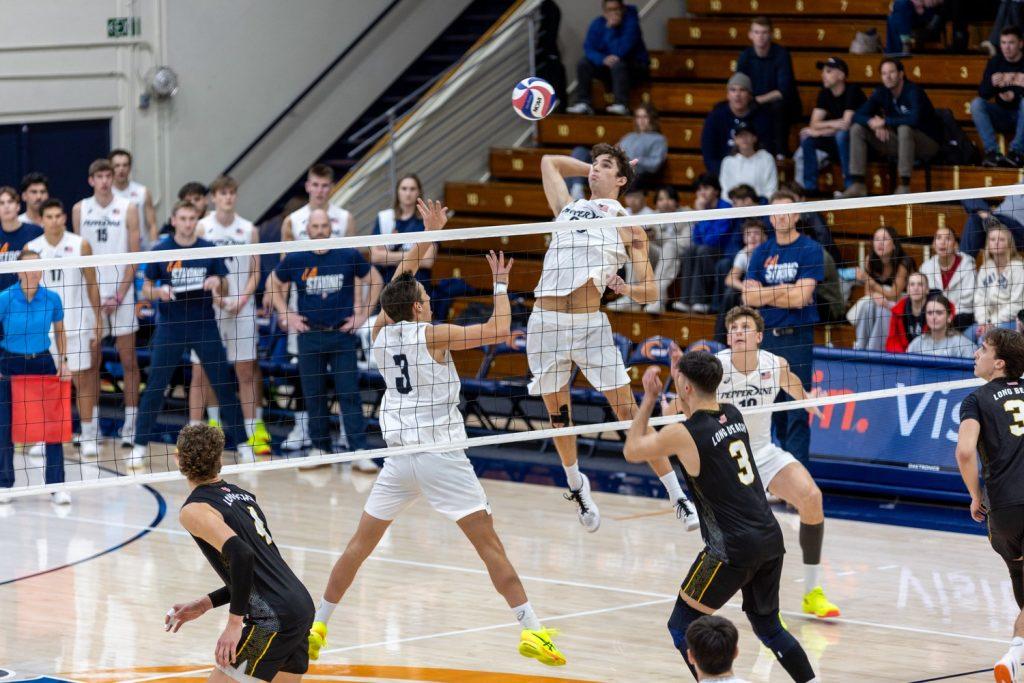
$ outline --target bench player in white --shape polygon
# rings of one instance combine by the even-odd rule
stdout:
[[[138,412],[140,376],[136,352],[135,335],[139,326],[135,308],[135,264],[98,266],[96,272],[100,296],[100,330],[91,365],[98,387],[101,362],[101,340],[108,335],[114,337],[123,370],[124,410],[125,419],[121,432],[121,446],[130,449],[134,444],[135,427]],[[88,242],[94,254],[117,255],[140,251],[139,214],[128,200],[114,196],[112,192],[113,168],[108,159],[99,159],[89,164],[88,181],[94,191],[93,195],[76,203],[72,211],[73,230]]]
[[[802,603],[802,611],[820,618],[840,617],[839,608],[827,599],[822,589],[821,562],[825,520],[821,492],[808,471],[795,457],[771,441],[771,413],[744,414],[756,466],[766,491],[795,507],[800,517],[799,540],[803,556],[805,593]],[[732,403],[741,409],[774,404],[780,392],[784,391],[797,401],[807,398],[801,381],[791,370],[786,359],[759,348],[763,336],[764,322],[757,310],[746,306],[737,306],[728,311],[726,318],[728,348],[716,354],[723,366],[723,377],[717,392],[719,401]],[[683,354],[676,345],[672,345],[673,369]],[[678,399],[665,414],[678,412]],[[807,411],[821,418],[821,414],[817,407]]]
[[[128,200],[137,207],[140,236],[140,250],[149,250],[158,240],[158,227],[155,210],[151,196],[146,186],[131,179],[133,157],[128,150],[119,148],[110,151],[108,158],[113,168],[113,184],[111,189],[114,195]]]
[[[311,211],[318,209],[326,211],[331,225],[331,237],[340,237],[354,233],[355,223],[350,212],[328,202],[333,188],[334,174],[332,168],[325,164],[316,164],[308,169],[305,185],[308,201],[305,205],[285,217],[282,223],[281,236],[282,241],[309,239],[308,228]],[[295,411],[295,426],[281,445],[284,450],[298,450],[312,446],[308,426],[308,412],[304,409]],[[371,472],[378,469],[371,459],[353,462],[354,468]],[[288,352],[292,355],[297,355],[297,334],[288,333]],[[265,294],[264,305],[265,310],[274,310],[269,298]],[[289,307],[294,310],[297,293],[293,289]]]
[[[380,410],[381,429],[388,446],[421,445],[422,451],[387,458],[368,498],[356,532],[334,566],[310,634],[310,656],[316,659],[326,640],[328,620],[362,564],[378,544],[394,519],[421,495],[439,512],[459,525],[485,564],[494,586],[507,601],[521,627],[519,653],[551,666],[562,666],[567,661],[550,640],[554,633],[542,627],[529,602],[522,584],[495,531],[486,495],[464,450],[452,450],[447,444],[466,439],[464,419],[459,410],[461,382],[450,352],[489,345],[508,337],[511,318],[507,288],[512,259],[506,263],[502,254],[487,256],[494,280],[494,308],[491,318],[484,324],[465,326],[432,323],[431,299],[414,275],[431,243],[419,243],[407,252],[381,297],[382,313],[377,316],[372,332],[374,358],[387,386]],[[439,203],[418,201],[427,231],[440,229],[445,225],[447,209]]]
[[[254,297],[259,277],[258,255],[224,257],[227,273],[228,292],[223,306],[215,309],[217,323],[229,362],[235,366],[240,401],[248,442],[256,455],[270,455],[270,436],[262,420],[262,385],[257,356],[258,337]],[[231,176],[220,176],[213,181],[209,188],[215,211],[199,220],[196,235],[219,246],[255,244],[259,242],[258,231],[251,222],[237,215],[235,208],[239,183]],[[197,355],[192,351],[192,374],[189,395],[190,424],[202,421],[204,407],[209,406],[211,423],[219,427],[219,411],[214,393]]]
[[[94,348],[98,343],[100,298],[94,267],[71,267],[43,270],[42,285],[60,295],[64,311],[64,327],[66,335],[66,361],[74,383],[81,426],[80,453],[83,458],[93,459],[98,456],[98,424],[94,416],[99,394],[98,375],[91,371]],[[92,250],[88,242],[80,236],[66,230],[67,217],[62,201],[48,198],[39,208],[44,234],[30,241],[25,248],[38,254],[41,259],[54,259],[92,255]],[[55,357],[55,364],[60,366],[55,339],[51,342],[51,352]],[[33,446],[33,453],[43,454],[42,444]]]
[[[642,227],[625,227],[552,232],[527,329],[527,357],[532,376],[529,393],[542,396],[553,428],[572,425],[569,380],[575,363],[593,387],[604,394],[619,420],[632,420],[638,409],[622,357],[615,345],[607,315],[600,311],[600,302],[606,286],[642,305],[657,300],[659,291],[648,256],[648,240]],[[540,164],[546,199],[558,222],[602,218],[626,215],[618,199],[628,188],[634,176],[633,164],[620,148],[601,143],[592,148],[592,165],[567,156],[544,155]],[[560,436],[553,439],[567,477],[570,493],[564,496],[577,504],[580,522],[589,533],[599,529],[601,515],[592,498],[589,480],[578,468],[576,436]],[[667,457],[651,463],[689,532],[700,527],[697,517]],[[573,201],[565,178],[588,176],[591,198]],[[626,284],[617,273],[631,259],[634,281]]]

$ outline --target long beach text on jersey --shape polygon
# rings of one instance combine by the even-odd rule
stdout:
[[[239,501],[246,502],[255,502],[255,498],[251,495],[247,493],[230,493],[230,489],[226,487],[221,487],[221,490],[228,492],[223,498],[223,502],[230,507],[235,502]]]
[[[712,439],[712,446],[716,446],[724,439],[730,436],[740,433],[747,433],[747,428],[745,422],[734,422],[726,425],[722,428],[716,431]],[[721,419],[726,419],[724,414]]]
[[[800,263],[796,261],[780,263],[778,261],[779,256],[777,254],[769,257],[765,260],[764,267],[765,271],[764,278],[766,283],[770,285],[779,284],[786,284],[795,282],[800,269]]]

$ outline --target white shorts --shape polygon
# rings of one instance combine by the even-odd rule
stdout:
[[[621,354],[615,345],[609,321],[604,312],[572,314],[547,311],[534,306],[528,321],[526,347],[528,362],[532,376],[529,386],[530,395],[543,395],[557,392],[569,383],[573,362],[577,365],[594,389],[604,392],[630,383]]]
[[[101,311],[100,316],[102,320],[102,337],[119,337],[135,333],[140,328],[136,312],[134,293],[131,289],[129,293],[117,307],[112,315],[107,315]]]
[[[477,511],[484,510],[490,514],[490,507],[485,493],[465,452],[457,451],[421,453],[388,457],[374,484],[364,508],[365,512],[375,518],[387,521],[393,520],[422,494],[435,510],[453,521],[457,521]]]
[[[66,347],[69,371],[74,372],[80,372],[90,369],[92,360],[91,345],[93,337],[93,331],[84,332],[72,332],[66,333]],[[61,363],[55,341],[52,341],[50,351],[53,356],[55,365],[59,368]]]
[[[217,323],[221,339],[226,350],[227,360],[231,363],[254,361],[257,357],[258,334],[256,325],[255,308],[250,302],[238,315],[232,316],[225,314],[218,308],[217,313]],[[196,353],[191,351],[191,362],[195,364],[200,362]]]
[[[770,483],[780,471],[790,464],[799,462],[793,455],[773,443],[769,444],[754,452],[753,457],[764,488],[767,492]]]

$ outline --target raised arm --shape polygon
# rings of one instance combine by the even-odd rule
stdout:
[[[433,351],[472,349],[500,342],[509,336],[511,318],[509,301],[507,292],[510,270],[515,260],[510,258],[506,263],[503,251],[496,254],[492,251],[486,256],[492,272],[494,284],[494,306],[491,318],[482,324],[463,326],[447,324],[432,325],[426,329],[426,340],[429,348]]]
[[[543,186],[548,204],[554,216],[558,215],[565,206],[569,204],[572,200],[565,178],[569,177],[588,176],[591,170],[591,164],[563,155],[544,155],[540,163]]]
[[[430,242],[415,243],[412,248],[405,252],[393,275],[392,281],[404,272],[416,273],[421,267],[429,267],[433,264],[434,244]],[[448,208],[439,201],[419,198],[417,202],[417,208],[424,223],[425,231],[429,232],[443,229],[448,219]],[[429,253],[429,264],[423,264],[427,259]]]
[[[681,460],[687,472],[694,476],[699,475],[699,461],[696,457],[696,450],[694,442],[687,429],[679,424],[669,425],[656,432],[649,425],[649,421],[663,388],[658,367],[650,367],[645,373],[643,379],[645,394],[637,413],[627,433],[624,449],[624,456],[627,461],[637,463],[650,461],[675,455]]]

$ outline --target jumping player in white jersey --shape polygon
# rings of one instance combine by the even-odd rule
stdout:
[[[123,370],[124,422],[121,431],[121,444],[125,449],[133,446],[136,420],[138,411],[140,377],[135,344],[135,334],[139,327],[135,309],[135,265],[110,265],[97,267],[96,273],[100,296],[100,334],[94,351],[91,370],[97,377],[97,386],[101,366],[100,347],[104,336],[114,337]],[[138,215],[127,200],[116,197],[112,194],[113,170],[108,159],[98,159],[89,165],[88,182],[94,190],[93,195],[76,203],[72,211],[73,230],[87,241],[95,254],[121,255],[139,251]],[[94,411],[94,421],[99,417]]]
[[[464,450],[450,450],[449,443],[466,439],[464,420],[459,410],[461,383],[450,352],[490,345],[508,337],[511,318],[507,292],[511,258],[506,264],[503,254],[490,253],[487,258],[494,278],[494,312],[484,324],[465,326],[433,324],[429,296],[413,275],[431,244],[421,242],[408,251],[381,296],[382,313],[377,316],[372,332],[374,357],[387,386],[380,410],[381,429],[388,446],[421,445],[421,452],[387,458],[368,498],[358,528],[333,569],[310,634],[310,657],[316,659],[326,640],[327,622],[361,567],[398,514],[422,495],[435,510],[458,524],[483,560],[495,588],[507,601],[521,627],[519,653],[553,667],[567,662],[550,639],[555,633],[543,628],[531,607],[522,584],[495,531],[485,493]],[[426,230],[438,230],[445,226],[447,209],[439,203],[418,201]]]
[[[73,267],[69,268],[43,270],[42,285],[60,295],[64,311],[64,327],[66,335],[66,362],[71,373],[77,395],[77,403],[81,425],[80,453],[83,458],[96,458],[98,454],[98,425],[93,416],[99,394],[98,375],[91,371],[93,355],[99,338],[99,320],[100,296],[94,267]],[[41,259],[88,256],[93,253],[89,243],[80,236],[66,230],[67,216],[62,202],[57,199],[47,199],[40,208],[44,234],[29,242],[25,247],[38,254]],[[51,352],[55,357],[55,364],[59,366],[62,361],[57,355],[55,338],[51,345]],[[43,448],[37,443],[32,452],[43,455]]]
[[[624,362],[614,342],[608,318],[599,308],[606,286],[642,305],[656,300],[659,292],[648,257],[648,240],[642,227],[624,227],[552,232],[527,329],[527,355],[531,373],[530,394],[542,396],[553,428],[572,425],[569,385],[573,363],[577,365],[595,390],[602,391],[619,420],[631,420],[638,409]],[[601,143],[592,148],[592,165],[566,156],[545,155],[540,164],[546,199],[558,222],[627,215],[617,199],[628,189],[634,175],[633,165],[620,148]],[[576,436],[560,436],[553,439],[567,477],[570,493],[565,497],[577,504],[580,523],[591,533],[600,527],[600,513],[592,498],[588,478],[578,469]],[[699,528],[699,522],[667,457],[650,462],[689,532]],[[565,178],[587,176],[592,198],[573,201]],[[635,282],[627,283],[616,273],[630,259]]]
[[[262,381],[257,360],[258,337],[254,296],[259,277],[258,255],[248,255],[224,258],[228,273],[228,294],[223,307],[215,309],[217,323],[227,354],[227,358],[235,367],[240,400],[248,442],[256,455],[270,455],[270,437],[262,420]],[[235,208],[237,198],[238,182],[230,176],[220,176],[209,185],[215,212],[201,219],[197,226],[197,236],[220,246],[254,244],[259,242],[258,232],[251,222],[237,215]],[[219,427],[219,411],[214,394],[197,355],[192,351],[192,376],[189,394],[190,423],[195,424],[202,420],[204,407],[209,406],[211,424]]]
[[[839,608],[827,599],[822,589],[821,562],[825,520],[821,492],[808,471],[795,457],[771,441],[771,413],[744,414],[755,463],[766,491],[795,507],[800,517],[799,539],[803,556],[805,594],[802,601],[802,610],[819,618],[840,617]],[[726,318],[728,348],[716,354],[723,367],[723,377],[717,391],[717,399],[744,408],[772,405],[783,390],[797,401],[807,397],[800,379],[792,372],[786,359],[759,348],[763,336],[764,322],[757,310],[746,306],[737,306],[728,311]],[[674,344],[671,352],[674,369],[683,353]],[[674,414],[680,410],[677,398],[664,414]],[[807,411],[821,418],[821,412],[815,407]]]
[[[325,164],[316,164],[308,169],[305,188],[308,198],[307,204],[286,216],[282,223],[281,236],[282,241],[309,239],[308,227],[311,211],[318,209],[326,211],[331,224],[331,237],[340,237],[354,233],[355,223],[351,213],[329,202],[334,179],[333,169]],[[295,426],[281,445],[284,450],[300,450],[313,445],[310,438],[308,412],[303,408],[295,412]],[[377,467],[371,460],[353,462],[353,468],[370,472],[376,471]],[[297,355],[297,334],[288,333],[288,352],[292,355]],[[264,297],[264,310],[273,310],[273,304],[267,292]],[[293,290],[290,306],[294,311],[297,293]]]
[[[131,179],[133,157],[128,150],[118,148],[113,150],[107,155],[113,169],[113,184],[111,190],[115,196],[126,199],[136,206],[138,211],[138,223],[140,234],[140,250],[149,250],[158,240],[158,226],[151,194],[145,186]]]

